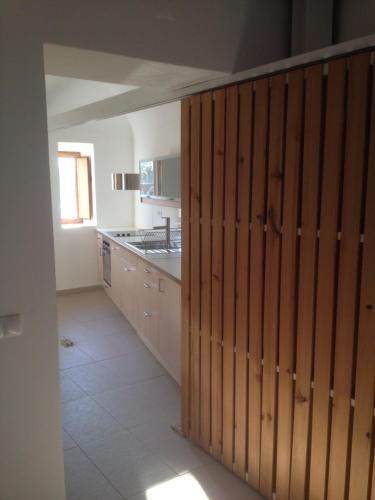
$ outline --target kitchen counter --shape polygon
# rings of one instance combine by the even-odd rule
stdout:
[[[108,233],[115,231],[121,233],[134,231],[138,230],[135,228],[98,228],[97,232],[136,255],[168,275],[177,282],[181,283],[181,253],[157,254],[145,253],[128,244],[131,242],[138,242],[142,241],[140,236],[113,237]]]

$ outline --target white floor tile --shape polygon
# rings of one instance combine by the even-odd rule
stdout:
[[[62,403],[67,403],[65,402],[76,400],[88,395],[65,373],[61,373],[60,378],[61,395],[61,399]]]
[[[88,363],[93,362],[93,359],[86,353],[80,349],[76,346],[68,347],[64,347],[59,344],[59,363],[60,369],[66,369],[79,366],[84,365]]]
[[[112,332],[104,335],[102,334],[94,333],[85,337],[80,339],[78,343],[79,348],[89,355],[92,358],[98,361],[133,353],[134,351],[147,349],[136,334],[132,332],[128,333],[120,332]]]
[[[168,464],[177,474],[182,474],[201,466],[212,462],[212,458],[202,450],[197,447],[171,429],[170,423],[166,419],[160,418],[152,421],[145,425],[140,425],[132,428],[130,432],[152,449],[154,452],[159,454],[164,462]]]
[[[170,426],[180,422],[180,388],[145,347],[130,325],[102,291],[86,293],[58,297],[58,311],[60,335],[70,338],[75,342],[74,350],[65,349],[62,355],[62,365],[67,368],[61,373],[62,409],[66,470],[67,500],[170,500],[260,500],[261,496],[204,452],[171,430]]]
[[[123,432],[123,429],[117,421],[105,410],[89,397],[69,402],[62,405],[62,417],[63,427],[80,447],[84,446],[90,443],[96,442],[107,437]]]
[[[124,433],[102,441],[96,444],[85,447],[85,452],[124,497],[128,497],[160,483],[175,477],[175,472],[171,469],[162,461],[158,455],[151,453],[144,444],[128,433]]]
[[[219,500],[262,500],[263,497],[253,490],[244,482],[239,479],[221,465],[215,462],[203,466],[190,472],[189,475],[195,479],[205,493],[208,499]]]
[[[112,415],[116,418],[123,427],[128,428],[138,425],[148,423],[158,417],[166,417],[165,408],[154,401],[147,398],[143,397],[139,386],[143,383],[140,383],[126,387],[101,393],[94,396],[95,400]]]
[[[118,376],[110,370],[101,362],[96,362],[94,363],[88,364],[73,368],[68,369],[64,372],[82,389],[89,394],[96,394],[108,390],[120,387],[126,384],[126,380]]]
[[[114,358],[101,362],[101,366],[105,367],[111,371],[125,383],[131,384],[160,376],[166,373],[164,369],[152,355],[152,354],[145,350],[139,350],[129,354],[127,354],[120,358]]]
[[[63,449],[66,450],[76,447],[77,445],[75,442],[66,431],[63,431]]]
[[[121,496],[97,468],[84,454],[79,448],[74,448],[69,450],[65,451],[65,479],[67,500],[122,500]]]

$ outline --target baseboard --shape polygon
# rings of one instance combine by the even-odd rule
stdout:
[[[57,290],[56,292],[58,296],[63,295],[65,295],[77,293],[81,293],[95,291],[103,288],[103,286],[101,285],[95,285],[91,286],[83,287],[69,289]]]

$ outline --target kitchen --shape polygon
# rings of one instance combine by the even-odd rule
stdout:
[[[375,142],[374,3],[370,0],[314,2],[184,1],[63,2],[4,0],[0,12],[1,39],[0,118],[0,216],[3,238],[0,272],[0,498],[16,500],[120,500],[306,498],[370,499],[374,496],[375,278]],[[161,185],[159,160],[181,156],[180,192],[154,199]],[[157,164],[153,183],[148,169]],[[180,307],[180,328],[174,323]]]
[[[50,162],[52,186],[59,329],[60,342],[74,342],[72,347],[59,346],[60,359],[66,487],[69,499],[92,494],[88,481],[76,474],[84,469],[103,496],[114,488],[124,497],[154,488],[182,495],[181,484],[198,498],[206,499],[212,490],[213,477],[225,499],[232,490],[238,492],[238,498],[248,498],[249,488],[218,465],[205,453],[180,435],[181,333],[181,269],[180,144],[180,101],[137,112],[50,132]],[[60,155],[79,151],[81,158],[89,157],[92,189],[91,206],[87,211],[88,219],[78,223],[75,213],[70,224],[62,214],[64,173]],[[49,96],[50,107],[59,102],[61,111],[72,101],[72,94],[83,97],[94,83],[72,79],[65,81],[59,96],[51,90]],[[150,461],[147,467],[130,465],[123,470],[130,447]],[[96,93],[119,91],[96,82]],[[112,472],[105,463],[114,452],[118,458]],[[135,439],[130,443],[122,436],[122,429]],[[47,95],[51,82],[47,76]],[[142,445],[150,450],[146,455]],[[121,480],[115,475],[121,470]]]

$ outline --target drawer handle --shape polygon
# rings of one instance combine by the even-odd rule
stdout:
[[[128,267],[124,267],[124,271],[128,272],[135,271],[135,268]]]
[[[150,313],[146,311],[143,312],[145,313],[143,313],[145,317],[151,317],[152,316],[151,313]]]
[[[147,283],[145,283],[142,285],[146,288],[151,288],[151,285]]]
[[[144,268],[144,272],[148,274],[152,272],[147,268]]]

